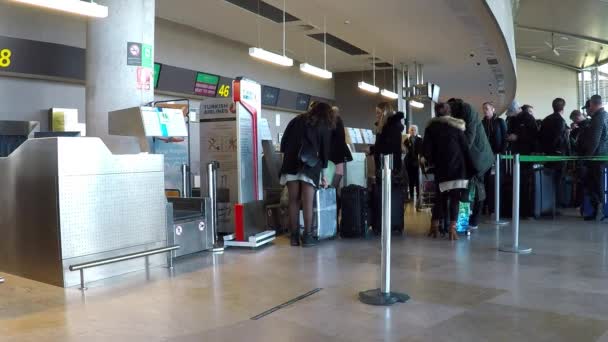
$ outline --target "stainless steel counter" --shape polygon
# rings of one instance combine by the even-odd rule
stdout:
[[[99,138],[47,138],[28,140],[6,158],[0,158],[0,258],[0,271],[6,272],[54,285],[68,287],[79,283],[77,272],[70,272],[67,267],[73,264],[166,246],[166,200],[164,194],[163,156],[146,154],[128,155],[112,155]],[[144,260],[137,259],[126,262],[104,266],[87,271],[87,281],[93,281],[145,268]],[[165,264],[166,256],[158,255],[149,258],[150,265]]]

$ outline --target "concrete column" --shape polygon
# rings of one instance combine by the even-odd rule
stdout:
[[[136,42],[152,46],[152,62],[154,58],[155,0],[98,0],[95,2],[109,7],[109,14],[107,18],[101,19],[90,19],[87,28],[86,79],[86,124],[88,136],[100,137],[113,153],[123,154],[140,152],[139,144],[137,138],[112,136],[108,135],[108,112],[146,104],[154,99],[153,85],[148,89],[138,89],[137,82],[137,73],[138,67],[127,65],[127,42]]]

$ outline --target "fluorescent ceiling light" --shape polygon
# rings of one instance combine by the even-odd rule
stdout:
[[[252,47],[249,50],[249,55],[255,58],[266,61],[272,63],[288,67],[293,66],[293,59],[287,57],[283,55],[276,54],[266,50],[260,48]]]
[[[377,93],[379,92],[379,88],[375,86],[362,81],[360,82],[358,82],[358,87],[363,90],[373,93]]]
[[[411,100],[410,103],[411,106],[417,108],[421,109],[424,108],[424,104],[422,102],[414,101],[416,100]]]
[[[328,71],[329,70],[319,68],[307,63],[304,63],[300,64],[300,70],[311,75],[326,79],[331,79],[333,76],[332,72]]]
[[[388,98],[393,99],[398,99],[398,94],[393,92],[386,89],[382,89],[381,91],[381,95]]]
[[[91,17],[104,18],[108,17],[108,7],[96,4],[92,2],[77,0],[13,0],[11,1],[47,8]]]

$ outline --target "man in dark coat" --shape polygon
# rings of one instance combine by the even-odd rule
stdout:
[[[591,97],[588,112],[592,116],[590,128],[586,130],[584,140],[581,147],[585,156],[604,156],[608,155],[608,113],[604,110],[601,96],[595,95]],[[587,217],[584,219],[596,219],[598,205],[603,204],[604,186],[602,181],[603,171],[606,166],[606,162],[589,162],[589,173],[587,178],[586,187],[590,197],[592,206],[596,211],[592,217]]]
[[[459,99],[452,99],[448,101],[451,108],[453,117],[464,120],[466,126],[465,135],[469,148],[475,174],[471,181],[475,183],[475,203],[473,203],[473,211],[469,223],[470,229],[477,229],[483,206],[486,197],[484,179],[486,173],[492,166],[494,162],[494,156],[479,115],[470,104],[466,103]]]
[[[536,121],[531,113],[532,107],[528,105],[524,105],[521,112],[512,118],[509,123],[507,140],[510,144],[512,154],[530,155],[535,151],[537,142],[538,132]],[[523,218],[528,218],[533,216],[533,195],[531,187],[531,180],[533,173],[532,164],[528,163],[522,163],[520,171],[521,172],[520,183],[520,216]]]
[[[410,199],[413,200],[414,196],[414,189],[418,195],[420,194],[419,183],[419,158],[422,151],[422,145],[423,139],[418,133],[418,126],[412,125],[409,129],[409,136],[404,143],[406,150],[405,164],[409,181],[409,189]]]
[[[507,126],[504,120],[497,115],[496,114],[494,105],[490,102],[487,102],[482,105],[484,116],[482,122],[486,135],[487,136],[494,155],[505,153],[507,144],[506,138],[507,134]],[[485,204],[490,213],[494,211],[494,178],[492,175],[492,170],[486,171],[485,180],[486,199]]]
[[[566,103],[565,99],[559,98],[555,98],[552,103],[553,113],[542,120],[541,126],[539,132],[539,144],[541,152],[547,155],[551,155],[566,156],[570,154],[569,135],[569,130],[565,121],[562,117]],[[544,166],[553,170],[554,184],[556,199],[555,203],[559,203],[559,199],[562,198],[561,194],[562,188],[560,185],[565,166],[565,162],[556,162],[554,163],[548,163]]]

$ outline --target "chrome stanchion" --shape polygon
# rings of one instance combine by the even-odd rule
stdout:
[[[390,254],[392,226],[391,219],[391,189],[392,159],[392,155],[384,155],[382,161],[382,206],[381,261],[381,275],[380,288],[361,292],[359,294],[359,298],[361,302],[371,305],[386,306],[401,302],[402,303],[409,300],[409,296],[401,293],[391,292],[390,280],[391,272]]]
[[[495,164],[495,204],[494,208],[495,212],[495,221],[494,223],[496,226],[505,225],[509,223],[508,221],[500,221],[500,199],[501,195],[500,190],[500,184],[501,178],[500,180],[501,166],[501,155],[497,153]]]
[[[520,157],[518,153],[514,157],[513,182],[513,197],[512,220],[513,244],[499,248],[500,251],[505,252],[521,254],[528,254],[532,252],[532,249],[530,248],[523,247],[519,245],[519,225],[520,221],[519,217],[520,199]]]
[[[213,247],[207,250],[207,251],[215,253],[219,253],[224,251],[224,247],[218,243],[217,230],[217,170],[219,167],[219,163],[216,161],[212,161],[207,164],[208,192],[208,196],[210,200],[210,209],[211,211],[210,226],[213,242]]]
[[[186,164],[182,164],[181,168],[182,178],[182,192],[181,197],[186,198],[191,197],[190,184],[189,178],[190,178],[189,166]]]

